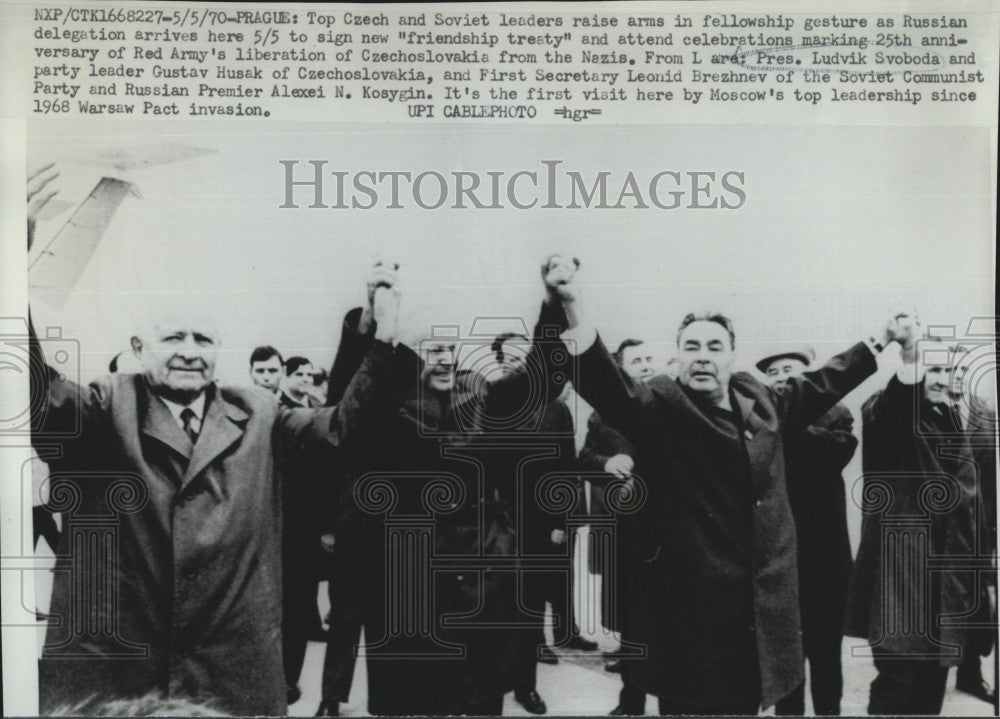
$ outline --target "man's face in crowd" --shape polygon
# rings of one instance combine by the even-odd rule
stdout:
[[[251,366],[250,372],[251,378],[255,385],[273,392],[278,388],[283,369],[281,362],[277,356],[273,356],[267,360],[263,361],[254,362]]]
[[[628,376],[637,381],[647,381],[657,374],[654,363],[655,359],[647,343],[638,345],[625,347],[622,353],[622,368]]]
[[[968,366],[961,364],[956,364],[953,368],[950,381],[949,393],[952,400],[956,402],[961,400],[966,395],[966,383]]]
[[[503,343],[501,351],[503,356],[500,366],[502,376],[507,376],[518,371],[526,365],[527,359],[528,347],[523,340],[516,338],[511,338]]]
[[[790,378],[801,376],[808,366],[800,359],[789,357],[777,359],[768,366],[766,373],[767,381],[769,385],[776,388],[780,388],[785,386]]]
[[[721,325],[713,321],[698,320],[687,325],[679,336],[678,343],[679,381],[693,391],[716,397],[721,396],[728,386],[732,365],[734,361],[734,350],[727,330]]]
[[[947,346],[942,343],[927,341],[918,343],[918,361],[925,365],[924,386],[924,396],[930,402],[936,404],[944,404],[950,401],[949,391],[953,386],[953,366],[951,362],[951,355]]]
[[[421,378],[427,388],[436,392],[449,392],[453,389],[455,382],[456,348],[454,344],[433,343],[426,343],[421,345],[424,362]]]
[[[297,397],[307,393],[313,385],[313,369],[312,365],[307,363],[299,366],[294,371],[287,375],[286,381],[286,385],[289,391]]]
[[[143,365],[143,369],[153,388],[169,398],[173,397],[185,401],[192,399],[213,380],[218,346],[218,335],[212,324],[170,321],[158,323],[142,337],[134,339],[133,345]]]

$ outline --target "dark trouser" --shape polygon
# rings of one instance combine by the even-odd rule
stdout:
[[[327,704],[348,702],[355,670],[357,645],[360,643],[364,612],[362,608],[350,605],[334,596],[335,589],[330,587],[331,606],[328,642],[324,659],[322,678],[322,701]]]
[[[843,677],[841,663],[842,631],[842,609],[825,617],[810,617],[803,611],[803,645],[809,668],[810,690],[816,715],[840,715],[840,705],[843,689]],[[804,683],[798,686],[791,694],[776,704],[776,715],[803,715],[805,711]]]
[[[908,658],[904,655],[883,654],[875,655],[874,662],[878,675],[871,685],[868,711],[869,715],[936,715],[940,713],[945,692],[948,668],[941,666],[937,658],[919,659]]]
[[[964,681],[977,684],[983,680],[981,669],[981,656],[986,656],[990,654],[996,639],[995,616],[991,610],[988,589],[984,587],[979,600],[979,610],[972,621],[983,626],[968,629],[968,642],[964,649],[962,661],[958,668],[957,677],[959,682]],[[995,584],[995,577],[991,580]]]
[[[282,630],[283,653],[286,681],[289,687],[297,686],[303,665],[309,635],[322,624],[317,603],[318,581],[314,566],[308,555],[310,549],[307,545],[293,544],[286,541],[286,552],[283,564],[283,592],[284,600]]]
[[[569,608],[572,604],[567,587],[568,576],[565,572],[557,570],[543,571],[523,571],[523,582],[522,601],[525,608],[536,615],[537,627],[529,630],[535,638],[527,644],[518,674],[516,690],[520,692],[531,691],[536,688],[537,670],[537,650],[547,644],[543,626],[543,619],[547,601],[552,604],[555,646],[566,643],[575,629],[575,624]],[[557,563],[559,558],[553,557],[551,561]]]
[[[982,681],[981,658],[978,653],[966,648],[962,662],[957,669],[957,679],[960,683],[964,680],[977,682]]]
[[[672,701],[668,698],[659,698],[659,714],[664,716],[669,715],[758,715],[761,700],[748,697],[747,699],[726,704],[708,706],[690,705]]]
[[[325,704],[346,703],[349,699],[357,658],[357,651],[365,621],[366,606],[382,605],[384,601],[380,594],[382,578],[369,575],[378,564],[372,557],[370,562],[350,563],[356,553],[362,557],[357,548],[339,547],[330,562],[328,592],[331,608],[330,612],[328,638],[322,676],[322,699]]]
[[[636,666],[635,662],[642,659],[629,658],[629,654],[635,651],[629,644],[626,633],[621,636],[622,647],[618,652],[619,674],[622,684],[619,694],[618,707],[628,715],[641,715],[645,713],[646,693],[637,683],[634,676]]]
[[[488,700],[474,704],[469,704],[463,713],[470,716],[502,716],[504,696],[502,694]]]
[[[32,507],[33,529],[33,544],[36,549],[39,538],[44,537],[52,552],[54,553],[58,552],[59,546],[60,532],[56,523],[52,512],[45,505],[37,505]]]
[[[640,715],[645,713],[646,694],[643,690],[630,682],[624,674],[622,676],[622,687],[619,693],[619,706],[628,714]]]
[[[627,714],[640,715],[645,713],[646,697],[646,692],[638,686],[633,677],[635,659],[628,656],[638,648],[631,646],[626,628],[628,614],[626,605],[622,603],[618,610],[618,618],[617,625],[620,631],[621,648],[618,652],[619,674],[622,684],[619,694],[618,706]]]
[[[567,574],[554,573],[547,583],[547,598],[552,607],[554,631],[554,646],[561,646],[579,633],[579,627],[576,620],[574,604],[572,600],[573,582],[572,566],[570,563]]]
[[[580,633],[576,617],[573,596],[575,581],[573,562],[576,538],[575,533],[567,530],[565,551],[568,556],[557,558],[560,568],[549,573],[544,584],[545,599],[552,605],[554,645],[559,647]],[[564,547],[555,547],[556,552]]]
[[[527,571],[522,573],[522,595],[521,599],[525,608],[536,615],[537,627],[525,630],[531,635],[532,639],[525,643],[524,649],[518,662],[519,666],[516,672],[516,684],[515,689],[518,693],[536,690],[537,680],[537,650],[546,644],[546,640],[543,627],[543,617],[545,610],[547,589],[546,585],[548,578],[544,573]]]

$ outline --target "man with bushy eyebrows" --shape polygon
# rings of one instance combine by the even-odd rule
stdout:
[[[564,334],[569,351],[579,353],[576,385],[582,397],[635,446],[635,474],[643,478],[648,498],[635,514],[635,536],[628,575],[634,590],[628,592],[633,640],[646,646],[647,657],[636,662],[633,678],[641,689],[658,696],[662,714],[755,714],[789,694],[802,680],[802,652],[797,589],[795,529],[784,478],[783,435],[808,426],[877,369],[875,356],[888,341],[906,340],[911,330],[894,317],[876,337],[856,345],[781,389],[770,389],[746,373],[733,373],[735,334],[731,321],[719,313],[688,314],[677,332],[678,380],[664,376],[638,383],[620,371],[589,321],[582,290],[573,275],[558,288],[571,330]]]

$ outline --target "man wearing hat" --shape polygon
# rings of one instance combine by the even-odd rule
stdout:
[[[785,437],[786,482],[797,533],[799,588],[804,653],[809,663],[814,712],[818,715],[839,715],[843,684],[841,661],[842,625],[852,564],[847,525],[845,489],[841,473],[854,454],[858,441],[852,433],[853,419],[849,410],[838,403],[809,428]],[[802,346],[788,349],[761,359],[756,364],[770,386],[779,388],[806,371],[816,358],[812,347]],[[776,705],[777,715],[804,715],[804,684],[800,684],[792,693]]]

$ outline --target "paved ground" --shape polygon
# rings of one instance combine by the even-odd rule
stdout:
[[[538,665],[538,690],[548,705],[550,715],[603,715],[616,705],[620,686],[618,675],[604,672],[600,651],[613,649],[616,641],[601,630],[585,632],[600,645],[599,651],[571,656],[563,655],[559,665]],[[866,713],[868,688],[875,674],[870,658],[852,658],[852,647],[858,646],[859,640],[845,639],[843,646],[845,685],[842,712],[849,715],[862,715]],[[319,704],[322,664],[325,647],[319,643],[310,643],[300,684],[303,694],[302,699],[290,707],[289,714],[295,716],[309,716],[314,714]],[[954,672],[951,674],[942,716],[988,716],[992,714],[992,706],[954,690]],[[342,714],[350,716],[366,716],[367,689],[364,659],[359,658],[349,703],[341,706]],[[504,715],[529,716],[514,699],[511,693],[505,697]],[[983,661],[983,672],[988,681],[993,677],[995,654]],[[654,715],[657,711],[656,698],[648,698],[646,712]],[[811,710],[807,697],[807,712]]]
[[[604,715],[616,704],[620,684],[617,676],[603,671],[597,656],[592,660],[565,657],[557,666],[539,665],[538,690],[547,703],[550,715]],[[866,712],[868,685],[875,674],[870,660],[849,660],[849,643],[845,640],[845,694],[842,706],[843,714],[862,715]],[[323,644],[310,643],[300,686],[303,692],[303,698],[289,709],[290,716],[311,716],[319,705]],[[992,706],[954,690],[952,674],[942,716],[988,716],[992,714]],[[367,687],[363,658],[359,660],[350,702],[341,706],[341,713],[348,716],[366,716]],[[511,693],[505,697],[504,715],[529,716],[514,699]],[[984,674],[992,676],[994,657],[984,660]],[[656,700],[651,698],[647,703],[647,713],[656,714]]]
[[[599,578],[583,572],[587,580],[577,591],[578,616],[585,634],[599,643],[599,652],[573,656],[563,655],[559,665],[538,665],[538,690],[547,703],[550,715],[603,715],[616,705],[620,685],[618,676],[604,671],[600,651],[614,649],[615,640],[599,627],[599,608],[587,613],[584,598],[600,596]],[[875,673],[870,659],[852,657],[851,647],[857,646],[858,640],[845,639],[843,648],[845,687],[842,709],[844,714],[865,715],[869,685]],[[310,642],[300,685],[303,697],[288,710],[292,716],[312,716],[319,705],[324,644]],[[942,714],[948,716],[989,716],[993,711],[991,706],[953,689],[954,677],[952,672]],[[342,705],[342,714],[350,716],[366,716],[367,692],[364,658],[359,658],[349,704]],[[51,590],[51,572],[35,572],[36,597],[43,598],[36,606],[46,611]],[[511,693],[505,698],[504,715],[529,716],[515,701]],[[989,682],[993,676],[996,653],[983,661],[983,673]],[[321,584],[319,594],[319,604],[324,616],[328,607],[326,585]],[[647,713],[656,713],[655,698],[647,702]],[[44,640],[44,625],[39,622],[39,648]],[[46,553],[44,542],[40,547],[41,553]]]

